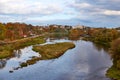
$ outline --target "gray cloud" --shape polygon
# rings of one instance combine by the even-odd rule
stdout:
[[[71,6],[80,11],[83,11],[91,13],[95,13],[99,14],[97,13],[101,14],[105,14],[108,15],[106,13],[110,14],[109,13],[112,15],[111,13],[113,13],[114,16],[116,12],[116,16],[117,15],[119,14],[120,16],[120,6],[119,5],[120,1],[116,0],[97,0],[97,3],[96,0],[91,0],[93,1],[89,0],[74,0],[76,1],[72,4],[71,5]]]
[[[50,0],[5,0],[0,0],[0,21],[5,22],[16,22],[14,21],[21,22],[31,23],[38,24],[36,23],[47,24],[49,23],[54,24],[54,23],[61,24],[68,24],[75,25],[80,24],[94,26],[120,26],[119,19],[120,21],[120,8],[119,3],[120,5],[120,0],[61,0],[59,1],[55,0],[51,0],[54,2],[50,2]]]
[[[87,21],[91,22],[89,23],[90,25],[95,23],[100,25],[101,23],[101,26],[110,26],[111,23],[111,26],[119,26],[120,24],[119,22],[120,18],[120,8],[119,3],[120,5],[120,0],[96,0],[98,1],[94,0],[74,0],[76,1],[71,4],[70,3],[70,7],[75,9],[76,11],[76,18],[80,19],[82,21]],[[88,24],[87,22],[86,24]]]

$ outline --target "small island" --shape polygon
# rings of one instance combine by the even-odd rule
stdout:
[[[41,59],[45,60],[48,59],[52,59],[57,58],[64,54],[64,52],[65,52],[69,49],[71,49],[75,47],[75,44],[71,42],[61,42],[63,43],[49,44],[37,46],[33,46],[33,50],[40,53],[41,57]]]
[[[34,64],[38,61],[41,60],[45,60],[54,59],[59,57],[65,53],[68,49],[71,49],[75,47],[75,44],[71,42],[64,42],[60,43],[51,44],[41,45],[37,45],[33,46],[33,50],[37,52],[40,52],[38,53],[42,56],[40,57],[34,57],[30,60],[27,60],[27,61],[20,64],[20,68],[24,67],[28,67],[26,66]]]

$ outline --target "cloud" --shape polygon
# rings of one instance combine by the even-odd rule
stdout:
[[[1,13],[0,17],[0,21],[5,22],[3,23],[12,22],[24,22],[27,18],[28,17],[22,16],[17,16],[13,15],[15,16],[9,15],[2,15]]]
[[[119,26],[120,24],[119,22],[120,18],[120,8],[119,3],[120,5],[120,0],[83,0],[0,0],[0,21],[5,22],[16,22],[14,21],[21,22],[31,23],[40,24],[38,23],[45,24],[49,23],[53,24],[55,23],[66,24],[70,24],[74,25],[81,24],[93,26]]]
[[[119,16],[120,15],[120,11],[109,10],[105,10],[103,13],[103,14],[108,15],[118,15]]]
[[[96,0],[98,1],[94,0],[76,0],[69,6],[74,9],[76,13],[76,19],[77,19],[82,22],[82,21],[86,22],[86,24],[93,25],[94,27],[95,23],[102,26],[110,26],[111,23],[111,26],[116,25],[114,26],[118,25],[119,27],[120,23],[119,24],[120,16],[120,8],[119,3],[120,5],[120,0]],[[90,23],[87,23],[88,21]]]
[[[75,3],[75,2],[71,4],[72,7],[79,8],[87,8],[92,6],[88,3]]]
[[[36,2],[36,1],[32,3],[30,1],[26,0],[0,0],[0,13],[3,14],[22,14],[20,15],[24,14],[28,14],[26,15],[30,14],[34,15],[35,14],[44,14],[42,15],[46,14],[44,15],[48,14],[52,14],[61,12],[62,10],[61,6],[60,6],[56,4],[45,4],[41,2]]]

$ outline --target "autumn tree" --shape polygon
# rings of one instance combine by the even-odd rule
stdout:
[[[0,40],[3,40],[5,37],[5,31],[6,31],[5,27],[1,22],[0,24]]]
[[[119,37],[119,32],[117,30],[113,29],[106,29],[102,28],[104,29],[97,29],[92,32],[91,36],[93,41],[95,42],[104,44],[109,43],[113,40]]]

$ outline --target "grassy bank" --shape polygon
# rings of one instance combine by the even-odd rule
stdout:
[[[44,43],[45,41],[43,37],[38,37],[34,38],[27,38],[16,41],[16,42],[4,45],[1,45],[0,48],[0,59],[7,58],[8,57],[12,57],[13,55],[13,50],[15,50],[23,48],[27,46],[38,44]]]
[[[109,53],[111,56],[113,60],[113,65],[107,70],[106,75],[108,77],[112,79],[110,80],[120,80],[120,38],[118,42],[118,40],[116,41],[117,40],[107,41],[102,41],[102,40],[98,38],[98,39],[93,38],[89,37],[91,38],[84,38],[84,40],[86,40],[94,42],[96,47],[99,49],[99,46],[103,46],[101,47],[103,48],[108,51],[109,51]]]
[[[94,43],[105,47],[110,48],[110,45],[111,41],[106,41],[96,40],[95,38],[91,37],[83,37],[82,40],[94,42]]]
[[[41,58],[44,59],[52,59],[57,58],[62,55],[63,55],[66,50],[67,52],[67,50],[75,47],[75,45],[71,42],[63,42],[63,43],[49,44],[41,46],[33,46],[33,50],[40,53],[41,54]]]
[[[113,63],[113,65],[110,69],[109,67],[109,70],[108,70],[106,75],[110,78],[114,80],[120,80],[120,69],[116,68],[114,65]]]
[[[117,39],[112,41],[110,50],[109,51],[113,59],[113,66],[108,70],[106,75],[111,78],[116,80],[120,80],[120,38]]]
[[[34,57],[30,60],[27,60],[27,61],[20,64],[21,69],[22,67],[26,67],[26,66],[34,64],[38,61],[41,60],[54,59],[59,57],[65,53],[66,50],[67,52],[67,50],[75,47],[75,45],[71,42],[64,42],[62,43],[50,44],[38,46],[33,46],[33,50],[40,53],[41,57]]]

